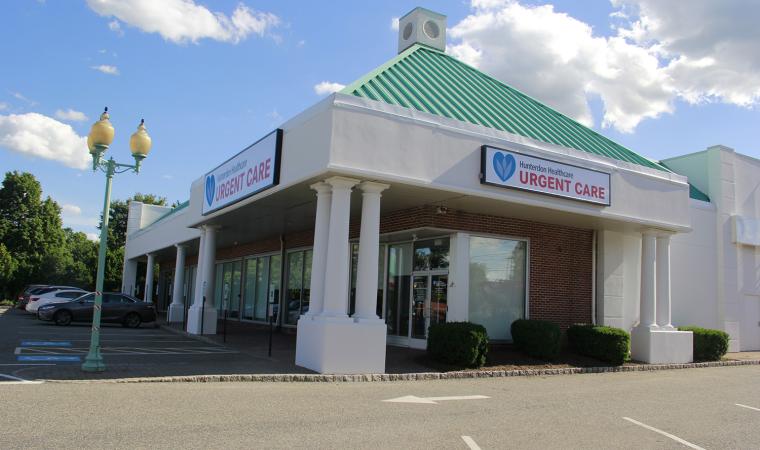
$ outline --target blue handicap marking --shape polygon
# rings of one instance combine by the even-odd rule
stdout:
[[[20,355],[16,357],[18,361],[50,361],[73,362],[81,362],[80,356],[61,356],[39,355]]]
[[[39,347],[71,347],[71,342],[65,341],[30,341],[22,341],[21,344],[22,347],[28,346]]]

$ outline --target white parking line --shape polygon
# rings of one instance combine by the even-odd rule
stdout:
[[[689,442],[676,436],[659,429],[650,426],[635,420],[628,417],[621,417],[625,420],[649,430],[657,433],[667,437],[673,440],[696,450],[705,450],[705,449]]]
[[[475,441],[469,436],[461,436],[461,437],[468,447],[472,450],[481,450],[481,449]]]
[[[758,408],[741,404],[734,404],[737,406],[760,412],[760,408]]]
[[[8,379],[13,381],[4,381],[0,380],[0,385],[6,385],[13,384],[11,385],[22,384],[42,384],[42,381],[32,381],[17,377],[5,374],[0,374],[0,377]]]
[[[197,355],[222,354],[233,354],[238,352],[234,350],[228,350],[222,347],[163,347],[157,348],[125,347],[110,347],[104,346],[100,348],[102,355]],[[64,347],[60,348],[50,347],[41,348],[27,347],[17,347],[14,352],[15,355],[85,355],[88,351],[88,347],[76,348]]]

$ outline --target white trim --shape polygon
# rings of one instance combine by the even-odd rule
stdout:
[[[688,232],[692,230],[691,226],[682,225],[668,222],[649,220],[613,212],[608,209],[599,209],[598,205],[587,204],[567,199],[560,199],[536,193],[513,190],[508,190],[498,187],[491,187],[478,189],[468,188],[452,185],[434,185],[430,180],[413,177],[401,176],[391,173],[368,170],[335,164],[329,164],[328,169],[338,172],[345,176],[361,178],[370,178],[388,183],[401,183],[416,187],[430,188],[472,197],[490,199],[505,203],[512,203],[557,211],[596,219],[608,220],[667,230],[677,232]]]
[[[674,172],[663,171],[577,149],[562,146],[541,141],[480,125],[472,124],[424,112],[357,97],[352,95],[335,93],[334,107],[349,110],[357,110],[367,113],[382,116],[390,116],[397,120],[409,122],[429,127],[450,131],[458,134],[472,136],[484,141],[484,145],[490,142],[503,143],[507,142],[512,145],[518,145],[530,151],[551,155],[551,157],[569,159],[576,163],[580,162],[609,171],[619,170],[638,174],[676,184],[682,185],[687,183],[687,178]],[[638,155],[650,161],[651,159]]]

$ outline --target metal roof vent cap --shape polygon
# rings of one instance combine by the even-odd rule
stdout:
[[[402,53],[406,49],[415,44],[422,44],[441,51],[445,51],[446,16],[420,7],[417,7],[399,19],[398,53]]]

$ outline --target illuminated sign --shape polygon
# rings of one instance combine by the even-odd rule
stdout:
[[[233,157],[205,175],[204,180],[204,194],[202,211],[204,215],[234,203],[278,184],[283,133],[282,129],[277,129]]]
[[[512,188],[573,199],[608,206],[610,205],[610,174],[523,154],[513,151],[500,149],[488,146],[482,146],[481,163],[481,183],[497,186]]]

